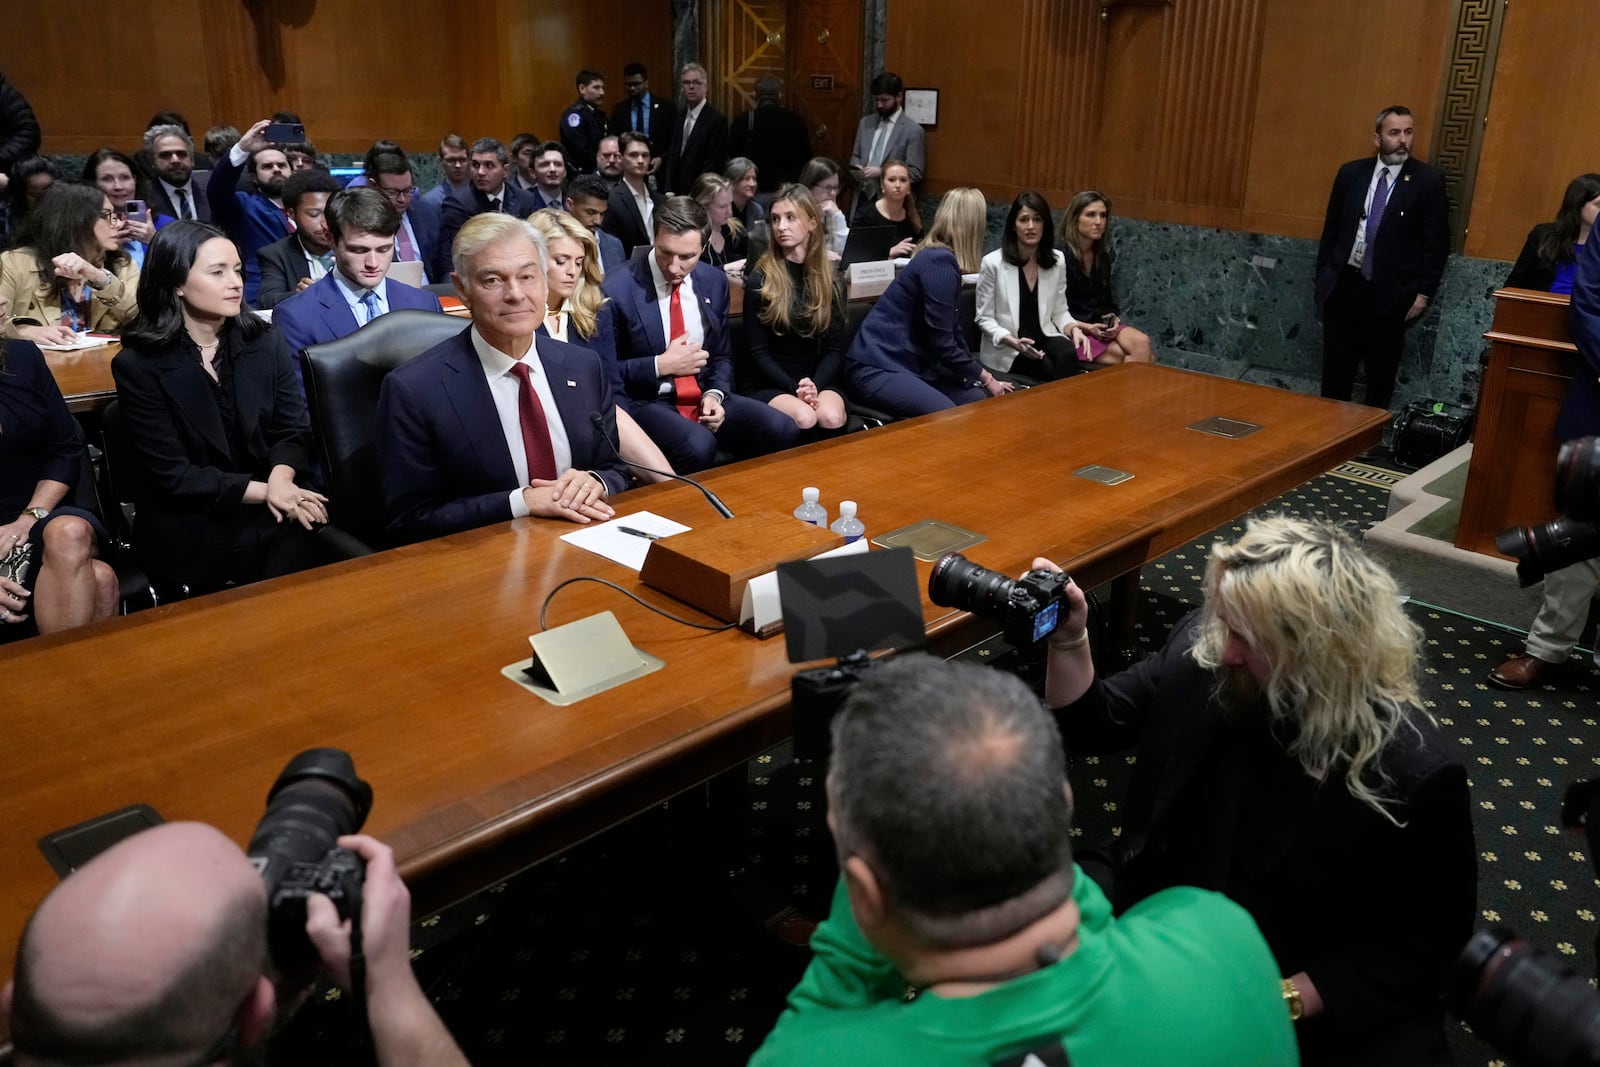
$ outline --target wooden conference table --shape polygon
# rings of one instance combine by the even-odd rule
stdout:
[[[24,918],[57,881],[35,845],[47,833],[134,802],[150,803],[166,820],[205,820],[243,843],[261,815],[268,787],[293,753],[324,744],[348,749],[377,797],[366,829],[394,846],[421,915],[759,753],[788,733],[788,665],[782,640],[695,631],[660,618],[593,582],[565,588],[551,604],[551,626],[612,609],[635,644],[666,662],[663,670],[566,709],[549,706],[500,675],[503,665],[527,658],[542,599],[561,579],[584,574],[607,577],[662,603],[631,571],[557,540],[567,525],[526,518],[429,542],[0,649],[8,692],[0,782],[0,976],[8,971]],[[1087,586],[1121,575],[1329,468],[1378,441],[1385,412],[1157,366],[1126,366],[706,473],[706,480],[737,514],[787,523],[805,485],[819,485],[832,512],[841,498],[855,498],[870,535],[933,517],[988,535],[967,557],[1008,574],[1021,573],[1036,554],[1060,561]],[[632,491],[616,501],[620,514],[647,509],[696,527],[721,521],[692,488],[675,484]],[[948,654],[994,631],[991,624],[923,602],[935,649]],[[1261,422],[1263,430],[1238,440],[1205,435],[1184,427],[1214,414]],[[1094,462],[1134,472],[1123,485],[1097,485],[1070,472]]]

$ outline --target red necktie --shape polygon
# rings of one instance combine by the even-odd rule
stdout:
[[[512,369],[520,383],[518,406],[520,427],[526,456],[529,479],[553,480],[558,476],[545,413],[532,385],[530,367],[524,362],[516,362]]]
[[[699,415],[699,405],[702,393],[697,378],[693,375],[674,376],[675,404],[679,413],[690,420],[697,420]],[[681,301],[681,282],[672,286],[669,307],[671,341],[683,336],[686,332]]]

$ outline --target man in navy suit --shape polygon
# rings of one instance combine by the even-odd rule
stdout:
[[[664,452],[677,472],[693,472],[712,465],[719,445],[742,457],[785,449],[798,443],[799,430],[791,419],[770,406],[733,393],[731,348],[727,329],[728,285],[724,272],[699,261],[710,225],[704,208],[689,197],[668,197],[654,213],[652,249],[606,277],[603,288],[613,320],[617,359],[634,418]]]
[[[607,496],[627,489],[629,477],[618,455],[614,424],[606,418],[603,439],[592,416],[614,412],[615,402],[600,360],[590,351],[536,334],[545,312],[547,253],[543,238],[527,220],[487,212],[464,224],[454,246],[456,289],[474,316],[470,327],[389,374],[382,385],[377,413],[377,441],[389,528],[418,540],[529,515],[584,523],[613,517]]]
[[[283,185],[290,173],[289,159],[283,148],[268,141],[264,133],[271,120],[263,119],[252,125],[213,170],[207,186],[207,195],[214,221],[226,231],[238,247],[245,269],[245,300],[255,301],[260,282],[258,254],[261,249],[282,239],[292,232],[287,211],[281,200]],[[255,179],[256,192],[237,191],[235,187],[247,164]]]
[[[721,172],[728,160],[727,146],[729,130],[727,118],[719,109],[707,102],[708,78],[704,67],[696,62],[684,65],[680,79],[685,103],[674,119],[674,125],[662,168],[662,188],[669,193],[687,194],[701,174],[707,172]]]
[[[1566,664],[1585,627],[1592,599],[1600,588],[1600,560],[1593,558],[1545,574],[1542,604],[1530,628],[1523,655],[1502,663],[1490,672],[1489,681],[1500,688],[1523,689],[1536,687],[1552,680]],[[1570,334],[1581,358],[1570,380],[1555,428],[1555,437],[1564,442],[1600,434],[1600,240],[1586,240],[1578,256],[1569,312]]]
[[[676,122],[677,110],[673,101],[654,96],[649,89],[648,72],[643,63],[631,62],[622,68],[627,97],[612,110],[609,125],[610,133],[617,136],[630,131],[643,134],[652,147],[652,173],[658,167],[668,145]]]
[[[396,231],[395,260],[399,262],[420,262],[424,264],[424,280],[431,280],[433,276],[427,272],[427,266],[434,262],[440,241],[441,211],[437,204],[419,198],[409,159],[403,151],[378,153],[369,161],[365,174],[367,185],[380,193],[400,216],[400,229]]]
[[[1317,261],[1314,299],[1321,308],[1324,327],[1322,396],[1350,401],[1357,365],[1366,364],[1366,404],[1386,409],[1390,404],[1407,326],[1422,316],[1438,288],[1449,252],[1448,203],[1442,171],[1412,158],[1413,120],[1410,110],[1395,104],[1378,113],[1373,139],[1378,155],[1349,162],[1339,169],[1330,195]]]
[[[609,188],[605,179],[597,175],[580,175],[570,183],[567,191],[566,210],[594,234],[600,251],[602,274],[607,274],[623,266],[627,258],[621,241],[602,227],[609,210]]]
[[[441,182],[425,192],[419,199],[441,209],[445,198],[452,195],[465,195],[470,187],[470,158],[467,142],[458,134],[451,133],[445,136],[441,141],[437,152]]]
[[[603,220],[604,228],[619,240],[625,257],[631,256],[635,248],[651,243],[652,217],[662,200],[661,195],[647,185],[651,160],[649,144],[640,133],[624,133],[619,140],[623,150],[623,179],[612,186],[608,194],[608,207]]]
[[[342,191],[330,199],[325,218],[331,238],[335,269],[301,292],[284,300],[274,311],[273,319],[292,355],[309,346],[345,337],[381,314],[400,307],[443,312],[437,295],[385,278],[393,257],[395,238],[401,219],[382,195],[369,187]]]
[[[534,148],[531,165],[535,176],[535,183],[532,189],[523,189],[531,203],[531,210],[551,209],[565,210],[564,186],[569,173],[567,158],[560,143],[548,141],[537,144]]]
[[[332,240],[326,224],[326,210],[329,199],[341,191],[340,182],[325,171],[309,169],[293,173],[284,184],[283,200],[295,223],[295,233],[260,250],[258,260],[261,272],[261,281],[254,307],[270,310],[325,276],[333,269]]]
[[[485,137],[473,142],[470,154],[471,181],[465,192],[445,196],[442,203],[440,241],[429,270],[431,276],[442,279],[451,273],[451,257],[455,236],[468,219],[484,212],[501,212],[525,219],[534,209],[528,196],[510,180],[511,170],[507,148],[494,138]]]

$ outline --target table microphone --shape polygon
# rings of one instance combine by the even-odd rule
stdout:
[[[732,519],[735,515],[721,500],[716,494],[695,480],[669,471],[660,470],[626,460],[612,443],[610,434],[606,433],[607,421],[603,415],[597,412],[591,412],[590,420],[600,438],[604,441],[607,447],[620,462],[634,468],[689,484],[700,491],[715,510],[725,519]]]

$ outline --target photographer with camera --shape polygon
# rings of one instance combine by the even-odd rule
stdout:
[[[1349,537],[1331,525],[1275,516],[1250,521],[1240,541],[1214,546],[1205,578],[1205,605],[1175,626],[1162,652],[1110,678],[1097,678],[1088,644],[1086,598],[1076,586],[1066,586],[1064,617],[1049,640],[1045,695],[1072,753],[1108,753],[1138,745],[1119,838],[1112,850],[1113,902],[1124,909],[1170,886],[1189,885],[1223,892],[1253,915],[1281,968],[1287,1013],[1294,1019],[1304,1064],[1453,1064],[1439,1000],[1451,962],[1470,934],[1476,905],[1475,855],[1465,769],[1447,749],[1417,690],[1421,632],[1403,613],[1394,580]]]
[[[1107,897],[1073,864],[1070,799],[1059,733],[1033,693],[1015,676],[911,653],[877,663],[863,673],[832,723],[832,753],[827,780],[828,815],[842,874],[829,917],[812,936],[813,959],[774,1029],[752,1060],[753,1067],[996,1064],[1286,1064],[1296,1062],[1291,1027],[1279,1000],[1276,969],[1262,937],[1243,910],[1216,894],[1186,888],[1159,893],[1114,919]]]

